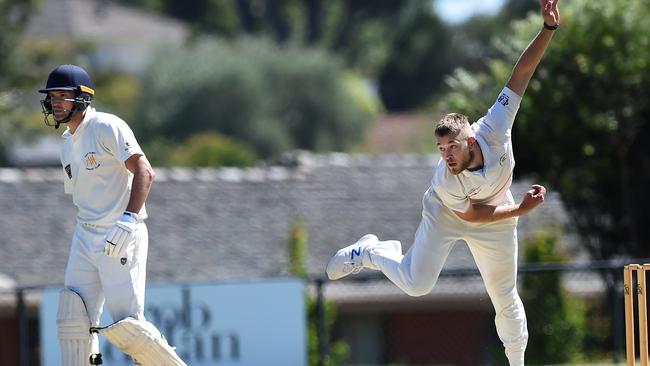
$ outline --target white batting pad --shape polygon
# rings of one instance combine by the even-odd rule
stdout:
[[[59,305],[57,315],[57,319],[58,335],[60,344],[62,360],[62,365],[69,366],[85,366],[90,365],[90,360],[91,352],[98,347],[96,336],[91,335],[90,330],[91,324],[89,320],[84,302],[78,294],[73,291],[66,289],[62,289],[59,294]]]
[[[107,327],[99,329],[99,333],[105,336],[111,343],[130,356],[138,363],[144,366],[187,366],[179,357],[174,350],[161,335],[157,328],[152,324],[146,321],[141,321],[128,317]]]

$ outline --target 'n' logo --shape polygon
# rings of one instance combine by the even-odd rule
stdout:
[[[351,260],[353,260],[355,256],[355,253],[357,257],[360,257],[361,255],[361,247],[360,247],[355,250],[353,249],[351,253]]]

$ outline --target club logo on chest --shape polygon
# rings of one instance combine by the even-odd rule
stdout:
[[[93,170],[99,167],[100,165],[96,158],[96,152],[92,151],[87,153],[84,156],[85,169],[88,170]]]

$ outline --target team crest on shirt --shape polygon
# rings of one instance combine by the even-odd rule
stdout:
[[[93,170],[99,167],[100,165],[97,160],[96,157],[96,152],[91,151],[91,152],[86,153],[83,160],[84,160],[86,170]]]
[[[507,106],[509,103],[509,97],[504,93],[503,93],[498,97],[497,102],[498,102],[504,106]]]

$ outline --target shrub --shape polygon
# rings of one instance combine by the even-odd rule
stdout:
[[[255,153],[250,148],[222,135],[215,133],[206,133],[204,134],[198,134],[190,137],[180,146],[175,149],[169,160],[172,165],[185,166],[201,166],[205,167],[230,166],[252,166],[256,159]]]

